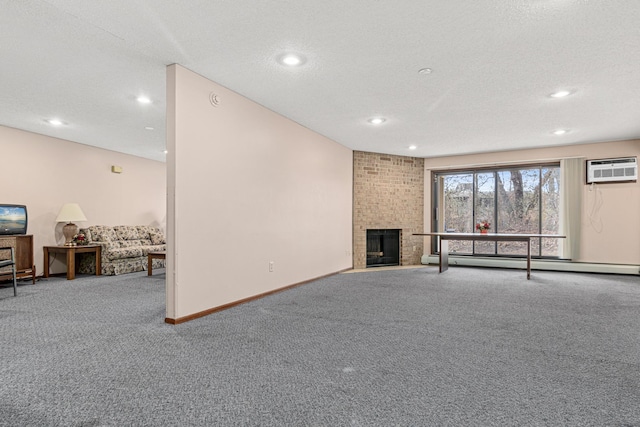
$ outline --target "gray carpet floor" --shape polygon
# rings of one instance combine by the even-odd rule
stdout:
[[[149,278],[144,272],[114,277],[83,276],[71,282],[59,277],[21,285],[16,299],[10,286],[0,286],[0,426],[640,426],[640,279],[635,276],[594,275],[535,271],[528,282],[523,271],[455,267],[440,275],[433,266],[413,269],[336,275],[176,326],[164,324],[164,270]]]

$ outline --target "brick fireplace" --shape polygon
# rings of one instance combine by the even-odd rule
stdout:
[[[354,195],[353,264],[356,269],[367,267],[367,252],[377,252],[367,248],[367,230],[399,230],[399,258],[398,265],[420,265],[423,249],[423,239],[412,236],[413,233],[422,233],[424,229],[424,159],[354,151]]]

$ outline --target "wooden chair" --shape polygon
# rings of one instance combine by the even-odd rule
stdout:
[[[10,250],[10,259],[4,260],[0,260],[0,268],[10,266],[12,267],[13,283],[14,292],[14,296],[17,296],[17,281],[16,272],[15,253],[13,247],[0,247],[0,250]]]

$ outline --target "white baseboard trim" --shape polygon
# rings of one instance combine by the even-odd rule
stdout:
[[[568,271],[575,272],[600,273],[613,274],[640,275],[640,265],[612,264],[590,263],[586,263],[557,260],[532,260],[531,265],[532,270]],[[522,258],[497,258],[453,256],[449,254],[449,265],[477,266],[484,267],[506,268],[519,269],[526,269],[526,260]],[[439,264],[439,255],[423,255],[421,259],[421,264]]]

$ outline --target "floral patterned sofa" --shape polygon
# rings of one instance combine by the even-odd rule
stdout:
[[[166,240],[164,234],[159,228],[148,226],[110,226],[96,225],[81,229],[79,233],[84,233],[86,240],[86,244],[97,245],[101,246],[102,275],[114,275],[142,271],[147,269],[147,254],[151,252],[166,251]],[[86,274],[95,274],[95,253],[79,254],[79,272]],[[162,268],[166,265],[164,259],[154,259],[152,268]]]

